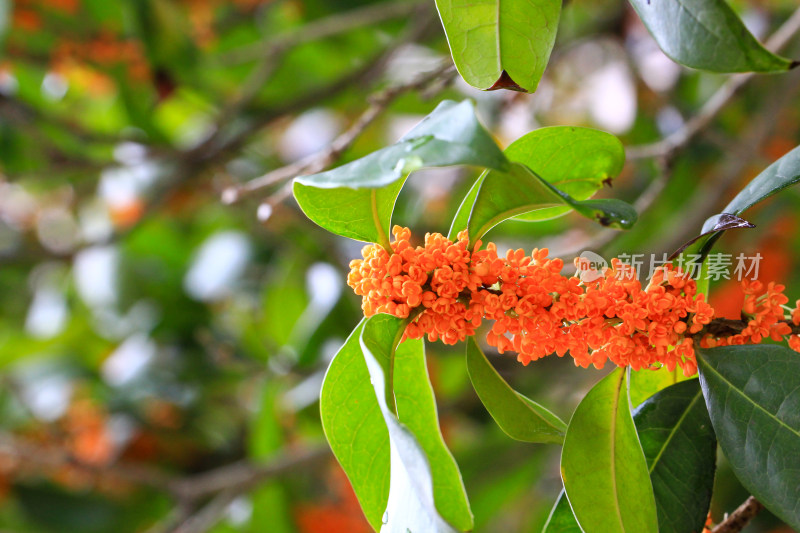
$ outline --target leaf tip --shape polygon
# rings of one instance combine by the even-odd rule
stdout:
[[[487,89],[487,91],[492,91],[500,89],[506,89],[521,92],[527,93],[528,91],[524,88],[518,85],[510,76],[504,69],[499,78],[492,86]]]

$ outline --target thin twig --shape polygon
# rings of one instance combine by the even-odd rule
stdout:
[[[183,499],[191,501],[226,490],[233,489],[244,492],[267,480],[279,477],[302,468],[307,469],[316,467],[330,458],[330,450],[327,446],[322,445],[302,451],[289,453],[275,457],[267,463],[257,464],[250,461],[242,461],[188,477],[177,480],[169,484],[168,490]]]
[[[702,107],[699,112],[688,121],[678,130],[655,143],[630,147],[626,150],[628,159],[636,159],[668,156],[685,145],[696,135],[708,125],[727,104],[740,88],[753,78],[756,73],[751,73],[733,75],[716,91]],[[800,7],[786,21],[766,42],[766,48],[775,52],[783,48],[796,33],[800,32]]]
[[[749,523],[764,507],[755,497],[751,496],[722,522],[713,529],[711,533],[737,533],[743,530]]]
[[[370,124],[382,114],[394,100],[404,93],[425,88],[429,84],[441,79],[452,79],[455,73],[453,65],[449,62],[406,83],[388,88],[370,98],[370,105],[353,123],[346,131],[341,134],[326,148],[288,165],[276,169],[243,184],[229,187],[224,190],[221,197],[223,203],[232,204],[242,199],[245,195],[277,184],[300,175],[319,172],[338,160],[345,151],[351,146]]]

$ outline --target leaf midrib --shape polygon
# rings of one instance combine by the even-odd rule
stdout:
[[[619,407],[619,401],[622,385],[625,379],[625,372],[620,372],[620,379],[615,392],[613,403],[612,416],[610,428],[611,445],[610,443],[612,465],[611,472],[611,479],[615,500],[615,508],[621,531],[625,530],[624,524],[621,513],[620,505],[619,488],[617,482],[616,440],[616,433],[617,419]]]
[[[795,435],[800,439],[800,432],[788,425],[745,394],[719,372],[710,365],[701,357],[699,360],[705,367],[716,375],[734,391],[744,398],[754,406],[765,413],[777,423]]]
[[[686,418],[691,410],[693,409],[695,404],[702,395],[701,392],[698,391],[682,414],[678,421],[673,427],[670,432],[653,461],[648,471],[651,475],[671,441],[677,433],[678,429]]]

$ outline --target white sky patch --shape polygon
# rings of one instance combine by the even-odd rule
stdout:
[[[623,61],[614,61],[592,74],[588,80],[586,90],[590,95],[589,110],[592,117],[599,127],[616,134],[624,133],[631,128],[636,117],[637,107],[634,81],[628,68]]]
[[[292,162],[327,148],[337,135],[342,131],[343,125],[341,117],[329,109],[317,108],[301,114],[293,121],[285,131],[278,144],[278,151],[283,161]]]
[[[121,343],[103,363],[101,369],[101,374],[105,381],[113,386],[122,386],[132,381],[144,371],[157,352],[157,346],[146,334],[138,333],[131,336]]]
[[[94,246],[81,251],[74,257],[73,272],[76,288],[80,296],[89,307],[107,306],[115,304],[117,299],[117,282],[118,252],[114,246]]]
[[[197,251],[191,266],[184,279],[184,288],[193,299],[204,301],[216,301],[229,295],[235,283],[243,272],[250,257],[251,247],[247,238],[243,233],[235,231],[225,231],[214,234],[205,240]]]
[[[55,421],[65,413],[73,392],[73,385],[71,379],[64,375],[55,373],[42,375],[41,368],[34,367],[20,371],[20,398],[25,405],[37,419],[47,422]]]
[[[26,318],[25,329],[31,336],[42,339],[51,338],[62,332],[66,324],[68,316],[68,309],[66,300],[63,292],[53,287],[43,286],[36,290]]]
[[[44,77],[41,86],[41,91],[44,96],[50,100],[57,101],[63,99],[67,92],[69,87],[67,80],[60,74],[53,72],[49,72]]]

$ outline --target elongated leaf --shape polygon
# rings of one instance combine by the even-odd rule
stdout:
[[[724,0],[629,0],[663,52],[677,62],[689,67],[718,72],[773,72],[786,71],[794,66],[793,62],[769,52],[757,41],[730,7]]]
[[[345,342],[330,364],[323,383],[320,398],[321,421],[327,439],[334,454],[347,475],[364,513],[371,526],[377,530],[381,528],[382,518],[389,498],[390,463],[389,434],[376,398],[359,342],[365,320],[362,320]]]
[[[800,181],[800,146],[798,146],[773,163],[757,176],[723,209],[723,213],[737,215],[763,200]],[[709,231],[717,222],[716,216],[708,219],[703,227],[703,232]]]
[[[445,101],[397,143],[352,162],[322,173],[296,178],[293,187],[295,197],[302,210],[313,221],[333,233],[361,241],[387,243],[393,206],[405,179],[410,173],[421,168],[457,165],[472,165],[498,169],[508,169],[508,162],[495,142],[478,121],[473,104],[469,100],[460,103]]]
[[[630,392],[631,404],[634,408],[637,407],[659,391],[686,379],[679,368],[677,368],[671,372],[662,367],[656,370],[646,369],[642,369],[638,371],[631,371],[630,376]]]
[[[319,402],[319,406],[323,429],[333,452],[346,474],[370,525],[377,530],[381,528],[381,520],[389,498],[389,434],[375,396],[359,342],[365,319],[355,328],[331,362],[322,385]]]
[[[562,443],[567,425],[551,412],[512,389],[493,367],[473,338],[467,340],[466,355],[468,372],[474,388],[485,407],[504,432],[515,439],[528,442],[549,443]]]
[[[564,490],[562,490],[553,508],[543,529],[543,533],[584,533],[580,527],[575,518]]]
[[[660,533],[682,533],[702,530],[708,513],[714,480],[716,457],[716,440],[697,378],[669,386],[653,396],[638,408],[634,414],[634,420],[648,466],[655,496]]]
[[[520,163],[512,163],[510,172],[494,172],[486,174],[480,186],[470,213],[468,228],[471,243],[481,238],[487,231],[504,220],[539,209],[566,206],[605,226],[620,229],[630,228],[637,220],[637,214],[633,207],[622,201],[614,199],[587,200],[579,201],[556,188]]]
[[[434,395],[427,371],[425,360],[424,342],[420,339],[406,341],[397,347],[394,362],[394,393],[398,418],[414,435],[425,453],[431,467],[433,480],[433,495],[436,506],[443,518],[459,529],[464,531],[473,529],[473,519],[460,471],[441,434]]]
[[[561,458],[561,471],[566,493],[575,516],[584,532],[613,533],[617,532],[658,533],[658,525],[655,502],[645,457],[637,436],[629,405],[627,382],[624,369],[617,369],[594,386],[578,406],[568,426]]]
[[[436,4],[444,27],[456,67],[466,82],[478,89],[509,88],[531,92],[535,90],[544,71],[554,44],[561,10],[561,0],[491,0],[480,2],[468,0],[437,0]]]
[[[625,159],[624,149],[621,142],[614,136],[608,133],[588,128],[561,126],[539,128],[512,142],[503,152],[509,160],[523,164],[540,176],[577,200],[584,200],[589,198],[606,183],[608,183],[621,172]],[[486,176],[495,171],[487,170],[479,178],[470,190],[460,207],[453,222],[450,233],[451,238],[467,227],[470,213],[481,184]],[[573,210],[570,206],[561,205],[553,207],[545,207],[517,216],[519,220],[536,221],[559,217]]]
[[[745,345],[700,350],[697,358],[701,384],[707,407],[721,447],[741,483],[773,513],[795,529],[800,529],[800,419],[800,354],[780,345],[749,346]]]
[[[472,517],[457,467],[442,439],[439,431],[432,392],[424,367],[424,354],[421,341],[412,341],[394,353],[405,326],[405,321],[389,315],[376,315],[366,321],[361,334],[360,344],[379,406],[388,431],[391,454],[391,477],[388,502],[383,520],[383,531],[417,531],[448,532],[454,531],[453,524],[463,530],[472,529]],[[393,411],[396,407],[386,402],[392,389],[395,394],[397,416]]]
[[[724,228],[718,232],[717,228],[724,215],[738,215],[747,209],[784,189],[797,183],[800,179],[800,145],[776,161],[752,180],[723,210],[721,214],[715,215],[706,220],[698,238],[693,239],[690,243],[690,253],[698,253],[703,256],[707,255],[718,238],[722,235]]]

